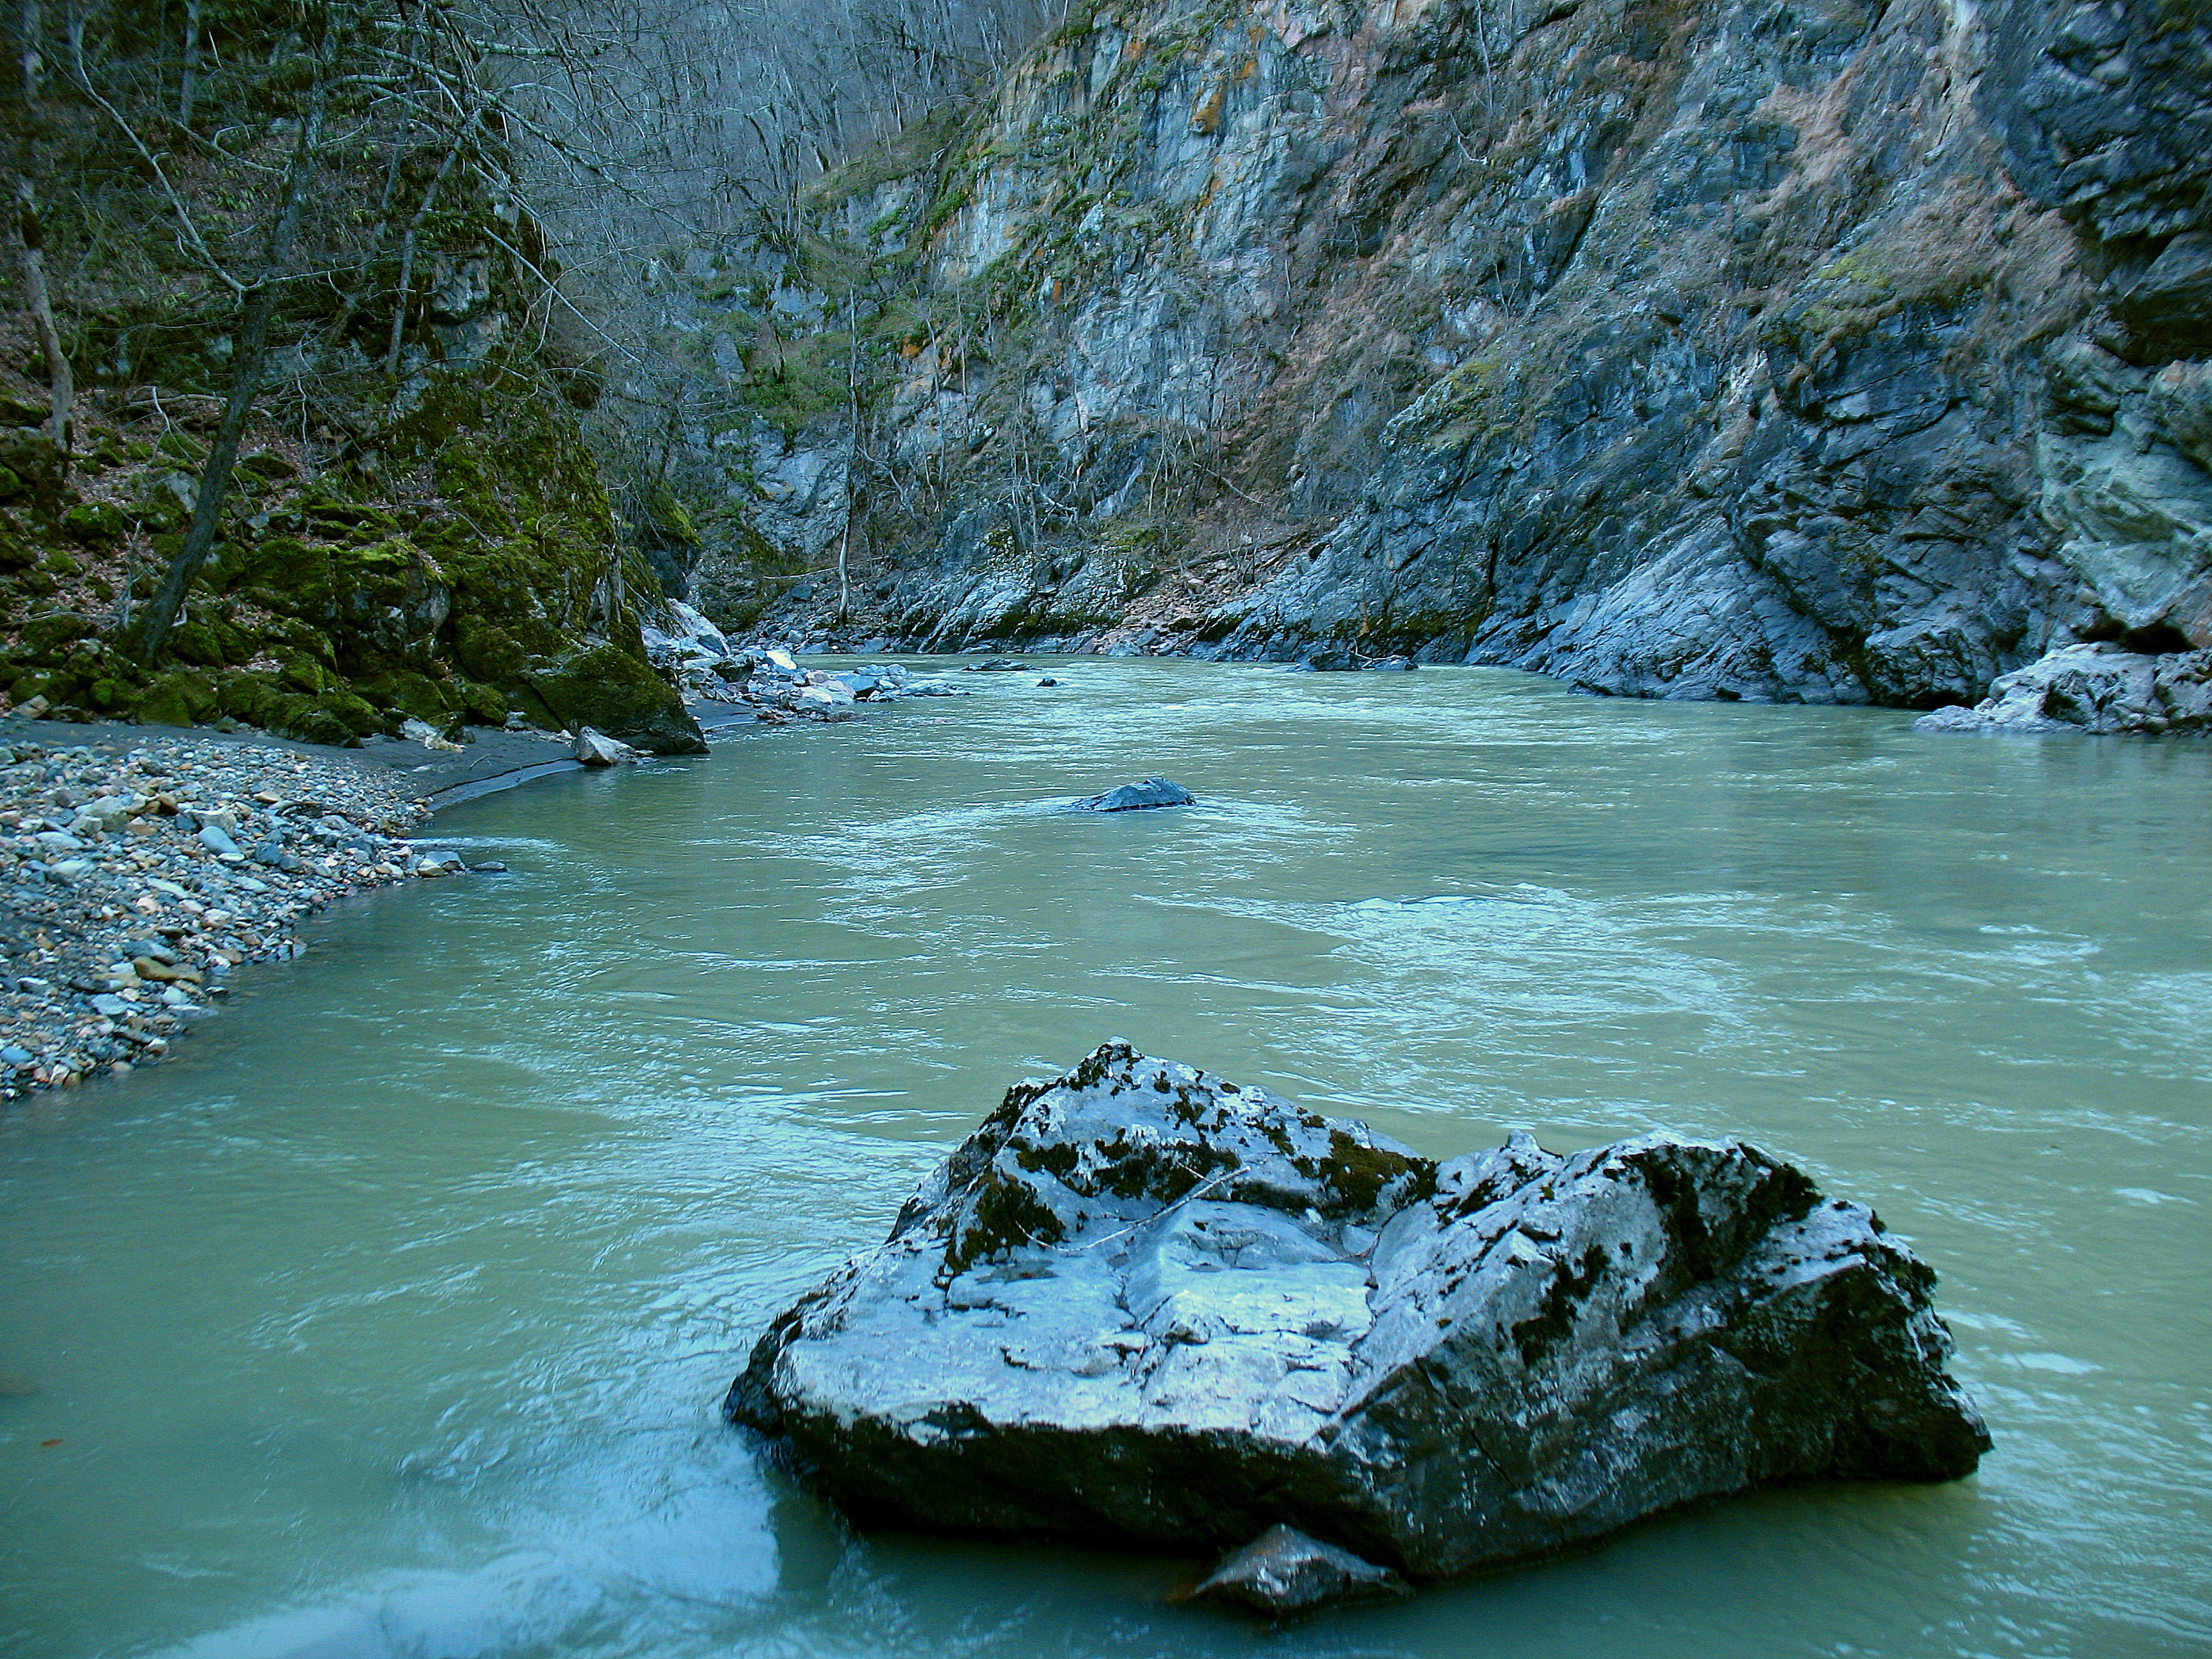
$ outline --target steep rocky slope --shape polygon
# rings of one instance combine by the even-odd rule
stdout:
[[[161,663],[140,665],[118,647],[120,635],[187,519],[214,400],[143,382],[134,392],[94,389],[76,465],[61,477],[27,428],[0,442],[0,680],[12,702],[70,718],[130,718],[179,726],[233,720],[310,741],[348,744],[415,718],[447,731],[465,723],[500,726],[515,711],[545,726],[591,723],[654,749],[702,746],[677,692],[645,660],[640,614],[662,602],[652,570],[620,536],[573,411],[527,356],[490,360],[427,362],[378,408],[354,404],[354,440],[300,438],[266,423],[241,471],[217,556],[202,573]],[[28,415],[29,399],[9,396],[0,404]]]
[[[402,54],[377,10],[243,2],[206,11],[93,5],[63,18],[33,5],[9,20],[9,100],[0,111],[12,244],[0,266],[0,696],[33,712],[182,725],[231,719],[319,742],[348,743],[407,721],[592,725],[653,749],[703,747],[676,690],[647,663],[640,625],[665,605],[647,553],[617,517],[583,422],[605,380],[560,284],[558,253],[531,209],[480,69],[496,51],[440,12]],[[423,112],[434,88],[441,108],[465,106],[443,128]]]
[[[963,128],[920,135],[823,182],[811,201],[819,234],[793,269],[813,309],[750,351],[748,380],[773,379],[811,337],[818,374],[846,343],[860,443],[830,391],[768,444],[745,569],[710,551],[702,595],[776,626],[936,647],[1028,644],[1280,659],[1343,650],[1522,665],[1614,693],[1935,705],[1979,697],[1996,676],[2057,645],[2105,639],[2153,653],[2212,643],[2212,21],[2187,0],[1800,0],[1753,6],[1722,0],[1222,0],[1097,10],[1042,44]],[[804,580],[747,586],[766,545]],[[896,373],[869,377],[863,348],[882,348]]]

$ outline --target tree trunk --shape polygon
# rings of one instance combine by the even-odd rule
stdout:
[[[39,45],[42,33],[42,8],[39,0],[21,0],[17,9],[19,89],[26,106],[27,118],[30,106],[40,96],[43,75],[43,61]]]
[[[62,345],[53,314],[44,270],[42,233],[34,191],[27,178],[19,174],[15,181],[15,217],[25,290],[47,370],[50,398],[49,436],[64,475],[70,465],[74,386],[72,370]]]
[[[43,66],[38,44],[42,27],[40,7],[36,0],[23,0],[17,9],[20,52],[16,63],[21,104],[15,125],[14,215],[25,295],[46,367],[50,398],[49,436],[64,476],[71,462],[74,384],[72,370],[63,348],[53,313],[44,264],[43,228],[33,179],[38,167],[34,142],[39,123],[38,103],[42,87]]]
[[[199,71],[199,46],[203,27],[201,0],[186,0],[185,16],[178,120],[189,130],[195,118]]]
[[[845,513],[839,548],[837,567],[840,592],[837,619],[842,624],[850,615],[849,586],[849,552],[857,496],[856,474],[860,459],[860,345],[857,322],[857,287],[848,294],[848,388],[850,434],[845,474]]]
[[[283,200],[270,225],[261,275],[244,297],[233,378],[222,420],[198,479],[194,513],[182,546],[136,626],[131,648],[140,661],[151,664],[164,644],[184,600],[216,538],[240,442],[258,391],[271,317],[299,224],[320,141],[325,88],[319,77],[288,172]]]

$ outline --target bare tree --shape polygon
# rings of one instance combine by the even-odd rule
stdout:
[[[35,186],[33,159],[43,94],[42,19],[39,0],[22,0],[18,8],[17,105],[15,121],[12,191],[20,264],[26,297],[47,372],[50,400],[47,431],[61,471],[66,474],[71,459],[75,378],[57,325],[46,270],[45,235]]]
[[[155,593],[136,620],[130,643],[132,653],[150,663],[163,646],[185,597],[216,539],[240,441],[261,386],[272,314],[290,269],[303,206],[319,167],[329,88],[327,46],[318,56],[317,67],[285,177],[282,196],[269,226],[259,274],[243,295],[239,339],[234,349],[232,380],[222,420],[198,478],[193,514],[180,546]]]

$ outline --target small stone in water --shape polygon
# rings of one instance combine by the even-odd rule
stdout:
[[[1398,1574],[1287,1525],[1278,1524],[1251,1543],[1229,1553],[1192,1594],[1192,1600],[1226,1605],[1272,1617],[1297,1613],[1332,1603],[1408,1594],[1410,1588]]]

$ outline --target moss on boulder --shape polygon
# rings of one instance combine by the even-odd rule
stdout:
[[[187,728],[215,719],[222,711],[222,693],[214,675],[180,667],[157,677],[137,698],[135,710],[141,722]]]
[[[556,664],[527,672],[526,683],[556,720],[572,729],[586,725],[649,753],[706,753],[704,738],[674,688],[655,673],[641,656],[605,642],[577,653]]]

